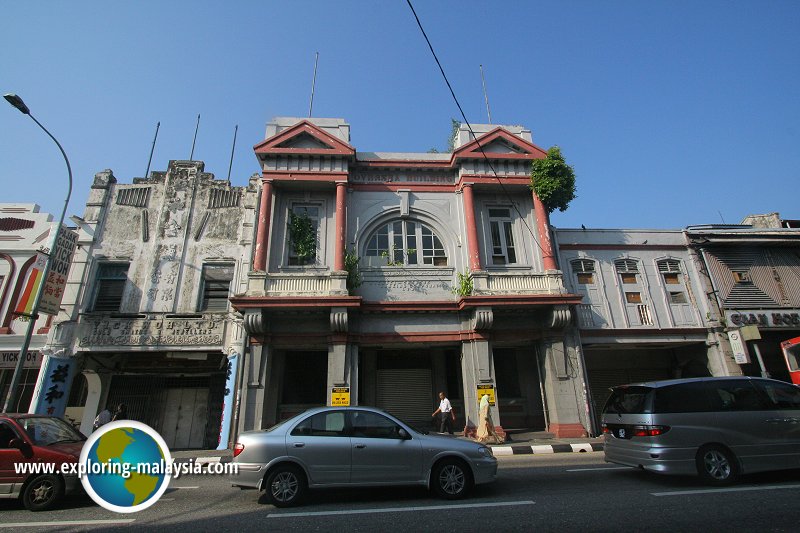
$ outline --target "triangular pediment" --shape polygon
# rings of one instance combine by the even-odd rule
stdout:
[[[277,145],[278,148],[295,148],[317,150],[331,150],[335,148],[323,142],[319,139],[305,132],[304,132],[299,135],[292,137]]]
[[[509,132],[501,127],[499,127],[462,146],[454,152],[454,158],[483,158],[485,153],[490,159],[538,159],[546,156],[546,151],[535,145]]]
[[[355,149],[350,145],[307,120],[304,120],[286,129],[254,146],[256,155],[279,154],[346,156],[351,156],[355,155]]]

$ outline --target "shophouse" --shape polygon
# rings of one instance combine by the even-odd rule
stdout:
[[[473,125],[476,140],[464,126],[458,132],[453,153],[395,153],[359,152],[350,143],[350,126],[342,119],[276,118],[268,125],[266,139],[255,147],[263,182],[253,266],[246,292],[231,301],[243,314],[251,345],[245,360],[240,429],[267,427],[307,407],[325,405],[375,405],[429,428],[438,390],[446,392],[458,411],[457,426],[468,434],[477,426],[478,395],[490,393],[498,430],[547,430],[559,436],[580,436],[588,433],[589,419],[576,329],[572,325],[572,306],[581,303],[581,296],[566,291],[552,246],[547,212],[530,190],[530,163],[546,153],[532,142],[531,131],[519,126]]]
[[[51,246],[56,224],[50,214],[40,212],[37,204],[11,204],[0,204],[0,402],[5,402],[27,330],[30,318],[27,313],[32,305],[36,289],[41,281],[37,277],[37,252]],[[15,412],[28,412],[40,368],[48,332],[53,322],[53,316],[41,313],[33,326],[29,349],[25,357],[17,391],[11,409]],[[40,272],[44,264],[38,266]]]
[[[681,377],[736,374],[737,370],[729,351],[725,349],[724,336],[717,320],[717,310],[709,301],[713,296],[703,283],[700,265],[688,247],[680,230],[581,229],[560,229],[555,232],[560,261],[568,291],[580,294],[584,300],[576,306],[582,353],[586,366],[587,385],[591,393],[595,424],[610,392],[609,387],[625,383]]]
[[[89,434],[95,414],[103,407],[125,403],[130,418],[144,422],[160,432],[170,448],[227,448],[233,416],[238,365],[246,340],[241,318],[230,308],[229,296],[244,291],[250,266],[259,184],[257,176],[245,187],[237,187],[206,172],[202,161],[171,161],[166,172],[152,172],[147,178],[134,178],[131,184],[119,184],[110,169],[96,174],[83,216],[71,218],[79,230],[78,249],[70,276],[71,292],[48,343],[55,356],[49,358],[43,371],[38,411],[44,412],[41,395],[53,385],[63,384],[65,396],[48,407],[80,421],[80,429]]]
[[[781,347],[782,343],[800,336],[800,221],[781,219],[778,213],[747,216],[739,225],[709,225],[688,227],[685,232],[687,242],[702,263],[702,273],[721,312],[721,324],[729,336],[735,332],[740,341],[736,366],[739,372],[746,375],[767,375],[780,380],[791,381],[789,371],[800,371],[796,358],[786,358]],[[755,326],[755,331],[760,338],[751,340],[742,338],[740,329],[745,326]]]

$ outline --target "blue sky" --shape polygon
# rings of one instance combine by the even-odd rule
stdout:
[[[416,9],[470,122],[487,123],[479,66],[483,64],[494,124],[522,124],[532,130],[534,142],[545,149],[557,143],[577,174],[577,198],[566,212],[551,215],[557,227],[676,228],[705,223],[739,223],[746,214],[779,211],[784,218],[800,218],[796,195],[800,179],[800,3],[792,0],[631,2],[620,1],[413,1]],[[226,179],[235,125],[239,126],[231,182],[241,186],[259,169],[251,147],[264,138],[265,124],[272,116],[307,116],[315,52],[320,52],[313,116],[345,118],[351,125],[351,143],[359,151],[421,151],[445,149],[452,119],[460,115],[404,0],[356,1],[203,1],[73,2],[4,0],[0,20],[0,91],[20,94],[35,115],[64,145],[76,180],[67,214],[82,214],[94,173],[110,167],[121,184],[144,175],[157,122],[162,123],[150,170],[164,170],[169,160],[189,158],[197,114],[201,115],[195,154],[217,178]],[[37,203],[57,217],[66,196],[66,169],[58,150],[31,120],[0,100],[0,202]]]

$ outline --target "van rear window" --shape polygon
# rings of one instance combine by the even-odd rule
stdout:
[[[620,387],[614,388],[605,406],[603,413],[628,414],[652,413],[653,389],[649,387],[639,386],[632,386],[628,387]]]

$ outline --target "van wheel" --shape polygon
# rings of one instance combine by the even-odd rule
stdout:
[[[64,493],[64,486],[60,478],[54,475],[43,475],[33,479],[27,483],[22,493],[21,497],[24,507],[31,511],[42,511],[52,508],[62,497]]]
[[[266,494],[270,502],[277,507],[289,507],[299,504],[305,496],[307,489],[307,484],[305,476],[301,470],[297,467],[292,465],[279,465],[272,470],[268,475],[266,479]]]
[[[473,483],[471,472],[469,468],[463,461],[456,459],[444,459],[435,466],[431,475],[431,484],[433,489],[436,494],[445,499],[453,500],[463,498],[471,488]]]
[[[718,485],[730,484],[735,480],[738,475],[738,465],[734,455],[727,449],[719,445],[712,445],[714,444],[701,447],[696,456],[696,465],[698,474],[705,482]]]

